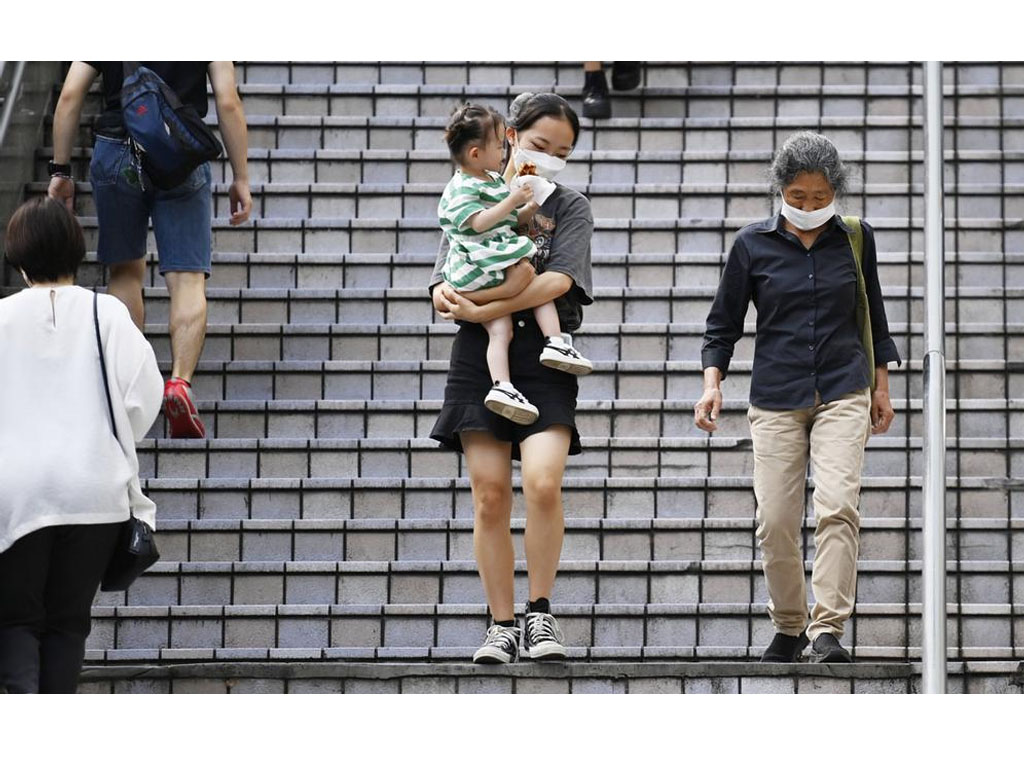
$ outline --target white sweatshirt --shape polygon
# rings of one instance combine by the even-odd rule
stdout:
[[[155,504],[141,493],[135,443],[143,438],[155,420],[162,404],[163,382],[152,347],[132,322],[127,308],[114,296],[99,295],[98,310],[101,334],[120,446],[113,436],[98,357],[93,319],[93,292],[76,286],[31,287],[0,301],[0,552],[31,531],[54,525],[119,522],[129,518],[129,510],[155,528]]]

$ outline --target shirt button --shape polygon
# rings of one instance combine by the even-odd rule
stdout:
[[[519,320],[518,322],[518,326],[521,327],[525,327],[525,321],[523,320]]]
[[[813,273],[811,274],[809,274],[808,277],[809,279],[813,279]]]
[[[808,344],[808,349],[812,351],[814,350],[814,346],[815,345],[811,344],[809,346]]]

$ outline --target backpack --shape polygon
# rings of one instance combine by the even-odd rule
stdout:
[[[154,71],[135,62],[124,62],[122,88],[120,93],[122,116],[137,169],[143,172],[157,188],[167,190],[179,186],[202,163],[219,157],[223,150],[220,142],[192,105],[183,104],[175,91]]]
[[[855,216],[843,216],[842,221],[853,230],[847,234],[854,257],[857,273],[857,294],[856,319],[867,358],[870,374],[871,390],[874,391],[876,384],[876,376],[874,360],[873,341],[868,300],[862,264],[863,258],[863,231],[860,218]]]

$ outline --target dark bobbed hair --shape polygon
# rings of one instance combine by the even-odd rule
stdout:
[[[84,235],[76,218],[62,203],[45,196],[27,201],[14,212],[7,225],[5,237],[6,259],[14,268],[22,270],[31,282],[55,282],[61,278],[74,277],[85,255]]]

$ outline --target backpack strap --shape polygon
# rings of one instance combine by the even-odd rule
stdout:
[[[122,62],[122,83],[137,71],[140,65],[139,62]]]
[[[863,229],[861,219],[855,216],[845,216],[841,219],[850,229],[848,236],[856,267],[857,275],[857,296],[856,317],[863,347],[867,357],[871,390],[875,391],[876,379],[870,312],[863,269]]]

